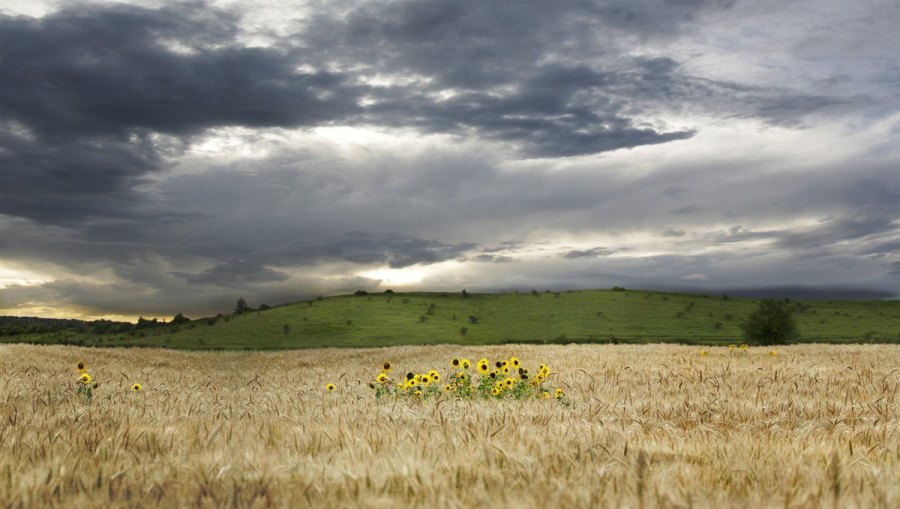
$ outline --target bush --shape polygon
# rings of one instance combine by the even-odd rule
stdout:
[[[788,302],[769,299],[760,301],[757,309],[746,318],[741,324],[746,339],[763,345],[782,344],[800,338]]]

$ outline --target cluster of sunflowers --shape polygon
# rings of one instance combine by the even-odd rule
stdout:
[[[93,390],[99,386],[99,382],[88,372],[88,367],[86,363],[82,361],[77,362],[75,367],[79,374],[79,378],[76,382],[76,395],[80,397],[85,401],[90,402],[93,396]],[[130,390],[134,393],[140,392],[143,386],[139,383],[133,383]]]
[[[496,399],[521,399],[526,398],[555,399],[567,407],[570,403],[562,389],[548,387],[547,383],[551,373],[548,365],[541,363],[533,374],[515,356],[507,360],[497,360],[493,364],[486,358],[480,359],[475,365],[474,374],[470,360],[462,358],[454,358],[449,362],[453,369],[445,378],[435,368],[425,373],[409,372],[399,380],[391,379],[392,364],[388,361],[383,363],[380,371],[370,385],[378,399],[387,396],[423,399],[442,397]]]

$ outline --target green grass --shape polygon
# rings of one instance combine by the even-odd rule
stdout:
[[[364,347],[415,344],[455,343],[459,344],[613,342],[647,343],[668,342],[715,345],[743,342],[739,322],[755,308],[756,300],[640,291],[591,290],[553,293],[483,294],[404,293],[337,296],[309,302],[296,303],[241,315],[197,320],[187,325],[136,331],[134,335],[83,335],[55,333],[0,338],[2,342],[78,343],[101,346],[155,346],[184,349],[273,349],[326,347]],[[900,301],[794,301],[795,315],[802,342],[900,342]],[[473,324],[469,316],[478,318]]]

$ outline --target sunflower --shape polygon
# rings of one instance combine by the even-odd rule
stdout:
[[[495,396],[499,396],[502,392],[502,391],[498,386],[497,388],[496,386],[491,389],[491,394]]]
[[[561,388],[557,388],[555,392],[555,395],[556,399],[562,398],[564,394],[562,389]]]
[[[408,372],[406,375],[406,379],[409,380],[411,380],[415,378],[415,374],[411,372]]]
[[[85,372],[81,374],[79,381],[84,385],[86,385],[90,383],[92,378],[91,375]]]
[[[504,381],[505,385],[509,388],[512,388],[515,383],[515,380],[511,378],[506,378]]]
[[[749,348],[750,347],[746,344],[742,344],[738,347],[742,350],[748,350]]]
[[[541,393],[541,398],[544,399],[549,399],[550,395],[550,393],[546,391],[545,391]]]
[[[82,373],[84,373],[87,369],[87,365],[83,361],[79,361],[76,365],[76,370]]]
[[[431,380],[430,376],[427,374],[422,374],[420,378],[423,385],[427,387],[430,384]]]
[[[502,368],[504,361],[501,361],[499,360],[495,362],[495,367],[499,369],[500,368]]]
[[[471,364],[469,360],[467,359],[462,359],[461,364],[463,369],[466,370],[470,369]]]
[[[414,396],[418,398],[421,398],[423,394],[422,391],[418,390],[417,389],[414,393]]]
[[[511,357],[509,360],[509,364],[513,366],[517,370],[520,366],[520,362],[518,358],[516,357]]]
[[[446,384],[444,387],[444,392],[452,392],[453,388],[453,386],[449,384]]]
[[[131,391],[136,393],[141,391],[142,389],[142,387],[140,383],[136,383],[131,386]]]
[[[705,350],[700,350],[699,354],[703,357],[708,356],[708,352]]]
[[[391,371],[392,367],[391,363],[388,361],[386,361],[382,363],[382,369],[384,373],[388,373]]]
[[[335,389],[335,385],[332,383],[330,383],[325,386],[325,387],[328,392],[333,392]]]
[[[379,384],[384,384],[387,382],[388,378],[386,374],[384,373],[379,373],[376,379],[377,380]]]
[[[735,350],[737,347],[738,346],[734,344],[730,344],[729,346],[728,344],[728,349],[731,350]]]
[[[428,374],[432,381],[440,381],[440,375],[437,371],[432,369],[428,373]]]
[[[480,361],[479,362],[477,367],[479,372],[483,375],[487,374],[490,368],[488,362],[484,359]]]
[[[778,355],[778,352],[775,350],[771,350],[768,355],[774,357]]]
[[[460,359],[456,358],[453,358],[451,361],[451,365],[454,367],[460,367],[461,361],[460,363]]]

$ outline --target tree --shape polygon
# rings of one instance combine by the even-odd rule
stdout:
[[[771,344],[784,344],[799,337],[795,322],[787,302],[770,299],[760,301],[757,309],[748,316],[740,325],[747,340],[766,345]]]
[[[178,325],[190,322],[190,319],[186,317],[182,313],[178,312],[173,318],[171,322],[172,325]]]
[[[239,315],[247,312],[251,310],[244,299],[245,298],[239,298],[236,303],[235,307],[234,314]]]

